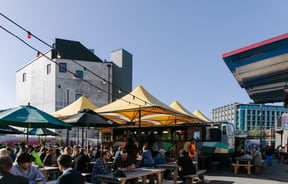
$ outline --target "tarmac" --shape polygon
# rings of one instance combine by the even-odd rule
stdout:
[[[288,164],[284,163],[278,163],[278,160],[273,159],[272,166],[268,166],[266,162],[264,162],[264,165],[261,171],[261,173],[257,174],[252,173],[251,175],[247,175],[247,170],[245,173],[245,169],[237,174],[235,174],[234,175],[232,166],[228,168],[221,168],[209,169],[206,174],[205,177],[205,183],[216,184],[248,184],[246,183],[255,184],[275,184],[288,183]]]

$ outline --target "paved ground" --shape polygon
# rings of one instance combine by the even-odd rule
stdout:
[[[271,184],[288,183],[288,164],[279,163],[275,160],[273,160],[273,162],[272,166],[267,166],[267,164],[264,164],[264,168],[263,168],[261,173],[259,174],[254,174],[250,175],[250,176],[243,172],[234,175],[232,167],[230,168],[217,169],[213,170],[208,170],[207,174],[205,177],[206,183],[215,184],[248,184],[246,183],[253,184]]]

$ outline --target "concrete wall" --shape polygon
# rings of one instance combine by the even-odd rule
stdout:
[[[123,49],[118,49],[120,50],[113,51],[111,54],[111,60],[113,63],[113,85],[114,83],[113,90],[113,97],[116,98],[120,98],[128,93],[121,92],[123,93],[118,92],[119,90],[118,86],[119,87],[125,91],[132,91],[132,84],[133,76],[132,78],[133,72],[132,74],[133,69],[132,60],[133,55]]]
[[[55,107],[55,64],[48,60],[42,56],[43,57],[37,58],[16,72],[16,101],[17,105],[27,105],[29,101],[31,105],[41,109],[45,111],[52,112]],[[47,74],[47,65],[51,65],[51,73]],[[26,73],[26,81],[23,82],[22,78],[24,73]]]
[[[103,83],[103,80],[95,75],[96,74],[101,77],[108,80],[108,73],[111,73],[112,68],[106,66],[112,64],[110,63],[81,61],[75,61],[91,71],[83,73],[85,81],[73,77],[73,73],[77,70],[83,71],[84,68],[75,63],[70,60],[62,59],[57,59],[54,61],[58,63],[62,62],[67,64],[67,70],[71,71],[72,73],[68,72],[63,73],[59,72],[59,66],[44,57],[41,57],[34,60],[16,72],[16,101],[17,105],[28,104],[29,101],[31,105],[38,107],[46,112],[51,113],[56,111],[70,104],[76,100],[76,94],[80,94],[84,95],[93,103],[99,107],[108,104],[108,90],[111,86],[109,82]],[[51,73],[47,74],[47,65],[51,64]],[[26,73],[26,81],[22,82],[23,73]],[[103,90],[102,91],[98,91],[97,87]]]
[[[112,64],[108,63],[96,62],[82,61],[76,61],[89,70],[89,71],[83,73],[83,80],[76,78],[74,78],[72,74],[68,72],[64,73],[60,73],[57,66],[56,79],[56,104],[57,110],[65,106],[70,104],[76,100],[76,94],[81,94],[85,96],[93,103],[99,107],[108,104],[108,94],[107,94],[109,86],[109,82],[103,83],[103,80],[95,75],[96,74],[104,79],[108,79],[108,75],[110,68],[106,66]],[[75,63],[70,60],[57,59],[57,62],[67,63],[67,70],[71,71],[75,74],[77,70],[82,71],[84,68]],[[98,88],[102,89],[104,91],[99,91]]]

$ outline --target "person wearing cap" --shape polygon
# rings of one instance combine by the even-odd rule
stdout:
[[[21,176],[17,176],[12,174],[11,172],[13,161],[13,159],[9,156],[0,156],[0,174],[1,172],[0,180],[0,184],[29,184],[29,180]]]
[[[173,161],[175,160],[167,156],[166,155],[166,150],[164,149],[160,149],[158,154],[156,155],[154,160],[155,162],[155,164],[163,164],[168,163],[172,161]]]
[[[32,162],[34,159],[35,158],[28,153],[22,153],[17,159],[17,164],[13,165],[12,170],[12,174],[19,176],[22,176],[28,179],[30,183],[31,184],[36,184],[36,179],[38,180],[42,180],[44,184],[45,182],[45,177],[41,172],[38,167],[32,165]]]
[[[58,177],[56,184],[73,184],[71,183],[83,184],[85,183],[84,179],[79,171],[73,170],[72,167],[72,158],[71,156],[67,154],[62,154],[64,155],[60,155],[57,160],[59,169],[62,173],[62,175]]]
[[[172,161],[173,161],[175,160],[167,156],[166,155],[166,150],[164,149],[160,149],[158,154],[155,157],[154,162],[155,160],[155,165],[160,164],[164,164],[168,163]],[[166,170],[165,172],[164,170],[164,178],[166,179],[170,177],[171,176],[171,172],[170,170]]]

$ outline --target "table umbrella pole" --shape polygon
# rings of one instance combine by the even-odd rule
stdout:
[[[29,123],[27,126],[27,131],[26,140],[26,144],[28,144],[29,134]]]
[[[81,143],[83,149],[84,147],[84,126],[82,126],[82,145]]]

